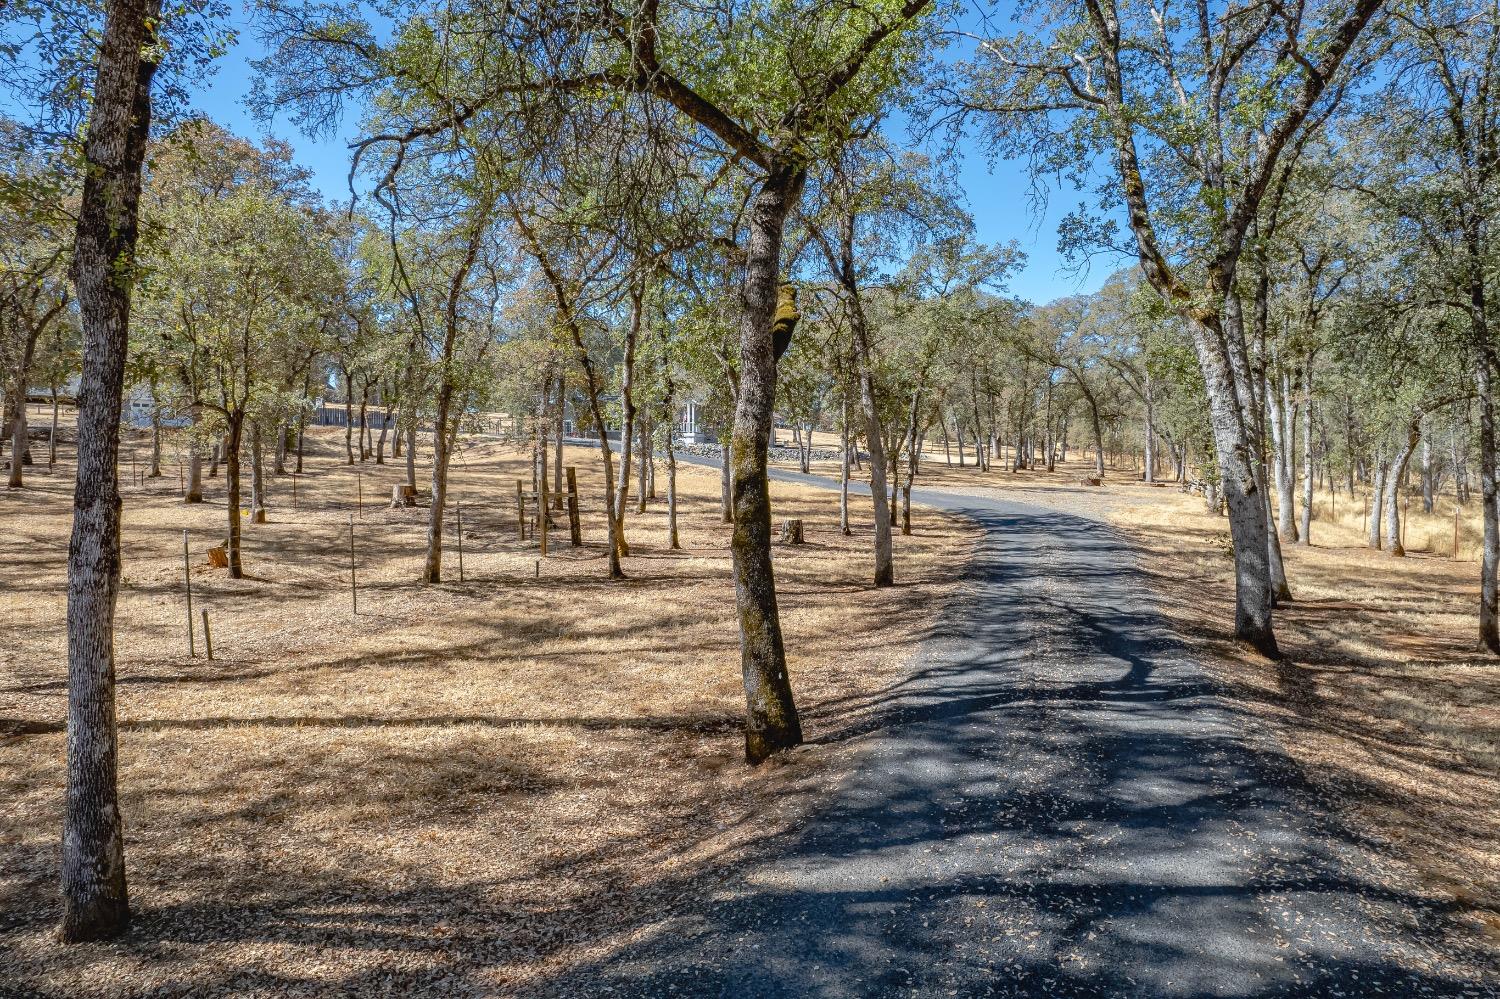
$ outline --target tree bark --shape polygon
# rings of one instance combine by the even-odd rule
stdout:
[[[849,516],[850,446],[848,427],[848,401],[846,397],[841,400],[841,465],[840,488],[840,531],[843,536],[852,536]]]
[[[805,176],[803,168],[774,164],[754,197],[750,215],[746,265],[741,293],[739,386],[732,438],[732,476],[734,523],[732,547],[746,702],[745,754],[752,765],[803,740],[787,668],[772,566],[772,535],[767,460],[775,396],[777,358],[771,329],[778,310],[778,281],[785,219],[800,198]]]
[[[1310,537],[1314,496],[1313,410],[1311,388],[1311,366],[1310,358],[1303,375],[1304,382],[1302,408],[1302,505],[1300,513],[1301,519],[1296,542],[1305,547],[1312,545]]]
[[[242,410],[228,415],[228,431],[225,437],[224,458],[226,478],[228,534],[226,544],[230,578],[238,579],[243,578],[243,568],[241,547],[241,446],[245,416]]]
[[[68,563],[68,675],[67,766],[61,861],[63,908],[60,936],[65,943],[107,939],[122,933],[130,921],[117,786],[117,732],[115,710],[114,619],[120,572],[120,497],[118,491],[118,438],[127,347],[142,170],[150,124],[150,89],[156,66],[155,26],[160,18],[159,0],[112,0],[107,5],[90,117],[83,149],[85,163],[72,269],[82,320],[83,346],[73,524]]]
[[[1368,547],[1378,550],[1382,548],[1381,522],[1385,492],[1386,466],[1377,455],[1374,465],[1375,470],[1372,490],[1369,499],[1366,528],[1367,527]]]
[[[256,420],[251,420],[251,457],[252,471],[251,482],[252,488],[251,523],[261,524],[267,521],[262,437],[260,422]]]
[[[1409,425],[1406,441],[1397,451],[1386,475],[1384,504],[1386,529],[1386,548],[1391,557],[1404,557],[1406,552],[1401,536],[1401,512],[1399,504],[1399,492],[1409,460],[1420,439],[1420,422],[1416,419]]]
[[[1251,441],[1238,400],[1234,377],[1223,343],[1222,320],[1215,316],[1199,315],[1191,324],[1195,348],[1205,380],[1210,409],[1210,419],[1220,473],[1218,488],[1227,504],[1236,565],[1236,636],[1268,657],[1279,658],[1272,622],[1272,589],[1265,506],[1254,474]]]

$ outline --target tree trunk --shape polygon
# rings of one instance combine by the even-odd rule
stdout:
[[[51,396],[51,424],[49,434],[49,472],[55,467],[57,456],[57,438],[59,419],[58,386],[54,384],[50,386]]]
[[[296,455],[295,472],[299,474],[303,472],[306,415],[304,410],[299,411],[296,435]]]
[[[370,389],[367,381],[362,392],[361,403],[359,409],[359,452],[358,459],[360,463],[364,463],[369,457],[369,450],[368,442],[369,430],[367,418]]]
[[[857,303],[851,310],[851,328],[860,394],[860,403],[870,457],[871,491],[874,521],[874,551],[875,563],[873,581],[876,587],[892,586],[894,582],[892,540],[891,508],[887,501],[886,460],[883,434],[877,405],[870,352],[868,330],[862,308]]]
[[[14,489],[23,487],[23,460],[28,444],[28,431],[26,418],[25,395],[19,395],[20,404],[14,408],[16,414],[10,424],[12,435],[8,483],[8,488]]]
[[[385,465],[385,453],[394,405],[388,404],[384,409],[379,435],[374,450],[376,464]]]
[[[731,479],[732,453],[732,443],[726,440],[721,446],[721,516],[722,522],[727,524],[733,522],[732,484]]]
[[[426,549],[422,581],[428,585],[442,582],[442,548],[448,469],[451,456],[448,431],[454,386],[450,374],[445,374],[438,394],[433,437],[434,454],[431,476],[431,497]],[[414,475],[414,467],[409,456],[409,468]],[[448,351],[451,362],[451,345]],[[450,332],[449,341],[454,338]]]
[[[354,424],[352,406],[352,380],[346,368],[345,373],[345,403],[344,407],[345,419],[346,464],[353,465],[355,461],[353,445],[352,441]]]
[[[555,424],[555,449],[553,471],[553,508],[561,511],[564,507],[565,490],[563,481],[565,420],[565,372],[559,372],[554,416]]]
[[[638,491],[637,510],[638,514],[646,513],[648,496],[648,467],[650,451],[650,442],[648,420],[639,420],[638,433],[638,444],[639,448],[638,465]]]
[[[745,272],[741,289],[740,372],[732,440],[734,526],[732,548],[747,711],[745,735],[745,756],[752,765],[802,742],[802,732],[788,674],[773,573],[771,511],[767,470],[768,447],[775,401],[777,355],[773,341],[773,320],[796,319],[778,315],[782,237],[786,217],[800,198],[805,174],[800,168],[775,165],[761,184],[751,207]]]
[[[189,444],[189,453],[186,490],[184,498],[185,503],[203,503],[202,484],[202,457],[200,447],[195,437],[190,437]]]
[[[1401,535],[1401,511],[1398,503],[1399,493],[1410,459],[1421,439],[1421,422],[1419,416],[1408,425],[1405,443],[1398,450],[1392,461],[1386,480],[1385,510],[1386,520],[1386,547],[1391,557],[1404,557],[1406,553]]]
[[[1098,406],[1091,393],[1086,393],[1085,398],[1089,406],[1094,440],[1096,474],[1102,480],[1105,474],[1104,443],[1101,418]]]
[[[1148,371],[1144,378],[1144,391],[1143,395],[1145,411],[1144,442],[1144,467],[1143,480],[1148,483],[1156,482],[1155,472],[1156,456],[1154,418],[1154,391],[1152,379]],[[1049,472],[1051,469],[1051,463],[1049,458]]]
[[[1381,523],[1385,488],[1386,466],[1377,456],[1374,464],[1375,472],[1372,490],[1369,498],[1366,524],[1368,547],[1378,550],[1382,548],[1381,531]]]
[[[406,429],[406,436],[407,440],[405,452],[406,474],[406,484],[415,492],[416,486],[416,471],[415,467],[417,447],[417,428],[414,413],[413,419]]]
[[[848,428],[848,401],[846,397],[841,400],[841,465],[840,488],[840,531],[843,536],[852,536],[849,515],[850,443]]]
[[[229,429],[225,437],[224,454],[227,494],[228,535],[226,543],[230,579],[243,579],[243,566],[241,548],[241,443],[243,432],[244,412],[238,411],[228,417]]]
[[[82,324],[83,346],[73,527],[69,548],[67,613],[68,657],[67,771],[61,856],[62,940],[69,943],[112,938],[127,928],[129,917],[117,783],[117,734],[114,695],[114,619],[120,572],[120,499],[117,480],[118,444],[142,168],[150,124],[150,87],[156,64],[142,59],[143,52],[155,59],[155,26],[161,15],[157,0],[112,0],[107,4],[91,111],[85,139],[83,181],[72,267]]]
[[[1483,526],[1479,627],[1481,644],[1491,652],[1500,654],[1500,579],[1496,575],[1500,568],[1500,490],[1497,483],[1496,451],[1497,443],[1493,379],[1496,371],[1488,350],[1481,346],[1476,346],[1475,370],[1479,409],[1480,482]]]
[[[1300,513],[1301,519],[1296,542],[1302,546],[1311,546],[1310,538],[1314,492],[1313,411],[1311,389],[1311,364],[1310,359],[1304,370],[1304,397],[1302,405],[1302,507]]]
[[[1235,556],[1236,582],[1236,638],[1249,644],[1268,657],[1279,658],[1272,621],[1272,595],[1265,508],[1253,469],[1253,443],[1237,393],[1230,360],[1226,355],[1221,319],[1198,316],[1191,324],[1195,348],[1204,377],[1210,409],[1210,417],[1220,473],[1219,487],[1227,503]]]
[[[155,400],[155,391],[153,387],[153,404],[151,416],[151,429],[152,435],[149,465],[148,478],[162,478],[161,463],[162,450],[161,443],[161,418],[160,409]]]
[[[260,422],[252,419],[251,428],[252,496],[251,511],[251,522],[259,525],[267,521],[263,457],[263,446]]]
[[[1270,418],[1272,452],[1271,469],[1274,476],[1277,499],[1277,517],[1275,524],[1279,539],[1295,543],[1297,535],[1293,481],[1290,472],[1293,431],[1287,419],[1288,395],[1290,391],[1289,376],[1283,372],[1275,377],[1274,384],[1277,390],[1268,394],[1267,407]]]
[[[274,474],[280,476],[286,474],[285,462],[288,448],[288,438],[292,429],[285,423],[281,423],[277,426],[275,442],[273,470]]]

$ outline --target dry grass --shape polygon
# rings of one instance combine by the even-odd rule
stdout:
[[[400,468],[363,466],[364,517],[358,521],[360,616],[349,613],[347,534],[357,471],[340,463],[341,431],[316,437],[293,511],[286,479],[275,484],[270,525],[246,527],[246,581],[209,569],[203,553],[223,535],[222,477],[212,480],[203,507],[179,504],[176,476],[125,487],[125,554],[117,636],[122,791],[136,927],[119,943],[64,949],[53,943],[65,700],[65,570],[71,466],[0,496],[0,649],[0,994],[78,996],[492,993],[544,971],[614,949],[686,895],[710,891],[725,862],[749,843],[796,823],[834,775],[830,748],[864,724],[857,698],[897,673],[955,585],[976,531],[954,519],[923,513],[916,537],[900,539],[903,585],[878,592],[867,586],[869,535],[839,536],[835,494],[774,484],[775,514],[805,518],[809,545],[776,555],[789,664],[812,745],[753,772],[740,762],[738,650],[725,527],[718,522],[718,473],[685,466],[679,471],[684,552],[666,550],[664,500],[629,520],[629,581],[605,581],[598,454],[570,450],[583,493],[585,548],[569,549],[564,524],[536,578],[536,549],[516,537],[514,491],[525,457],[497,443],[471,442],[456,462],[453,489],[464,505],[466,582],[418,587],[426,510],[383,510]],[[216,661],[187,658],[181,585],[181,528],[191,531],[196,605],[211,609]],[[457,580],[456,552],[448,548],[447,577]]]

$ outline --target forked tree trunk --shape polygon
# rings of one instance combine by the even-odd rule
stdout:
[[[1270,658],[1279,657],[1272,621],[1272,589],[1265,506],[1254,474],[1251,436],[1239,404],[1229,357],[1225,356],[1224,337],[1220,319],[1198,317],[1191,324],[1195,348],[1204,377],[1210,408],[1210,419],[1220,473],[1218,487],[1226,501],[1235,553],[1236,589],[1235,636]]]
[[[385,465],[385,452],[394,405],[386,405],[382,416],[379,436],[374,451],[376,463],[380,465]]]
[[[739,384],[732,439],[734,530],[731,544],[741,640],[742,668],[746,699],[745,754],[752,765],[803,740],[787,667],[773,573],[771,513],[767,467],[777,372],[772,325],[778,311],[778,279],[785,219],[800,198],[805,174],[801,168],[774,164],[754,198],[750,213],[746,263],[741,293]]]
[[[1421,425],[1419,417],[1408,424],[1406,440],[1395,455],[1386,476],[1384,503],[1385,507],[1386,547],[1391,557],[1404,557],[1406,553],[1401,535],[1401,511],[1399,505],[1399,492],[1410,458],[1421,438]]]
[[[112,0],[107,4],[92,106],[83,149],[84,169],[72,268],[82,323],[83,348],[73,526],[69,549],[67,614],[68,660],[67,770],[61,855],[62,941],[71,943],[115,937],[128,926],[129,916],[118,793],[113,627],[120,572],[120,498],[117,485],[118,443],[142,168],[150,125],[150,88],[156,65],[141,58],[157,52],[153,29],[161,14],[158,0]]]

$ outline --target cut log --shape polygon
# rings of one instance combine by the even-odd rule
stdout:
[[[210,564],[216,568],[228,568],[229,564],[226,547],[224,545],[209,548],[207,552]]]
[[[1102,486],[1102,480],[1097,477],[1084,477],[1077,480],[1080,486],[1097,487]]]
[[[784,545],[802,545],[804,541],[803,521],[799,519],[788,519],[783,521],[780,536],[780,543]]]

